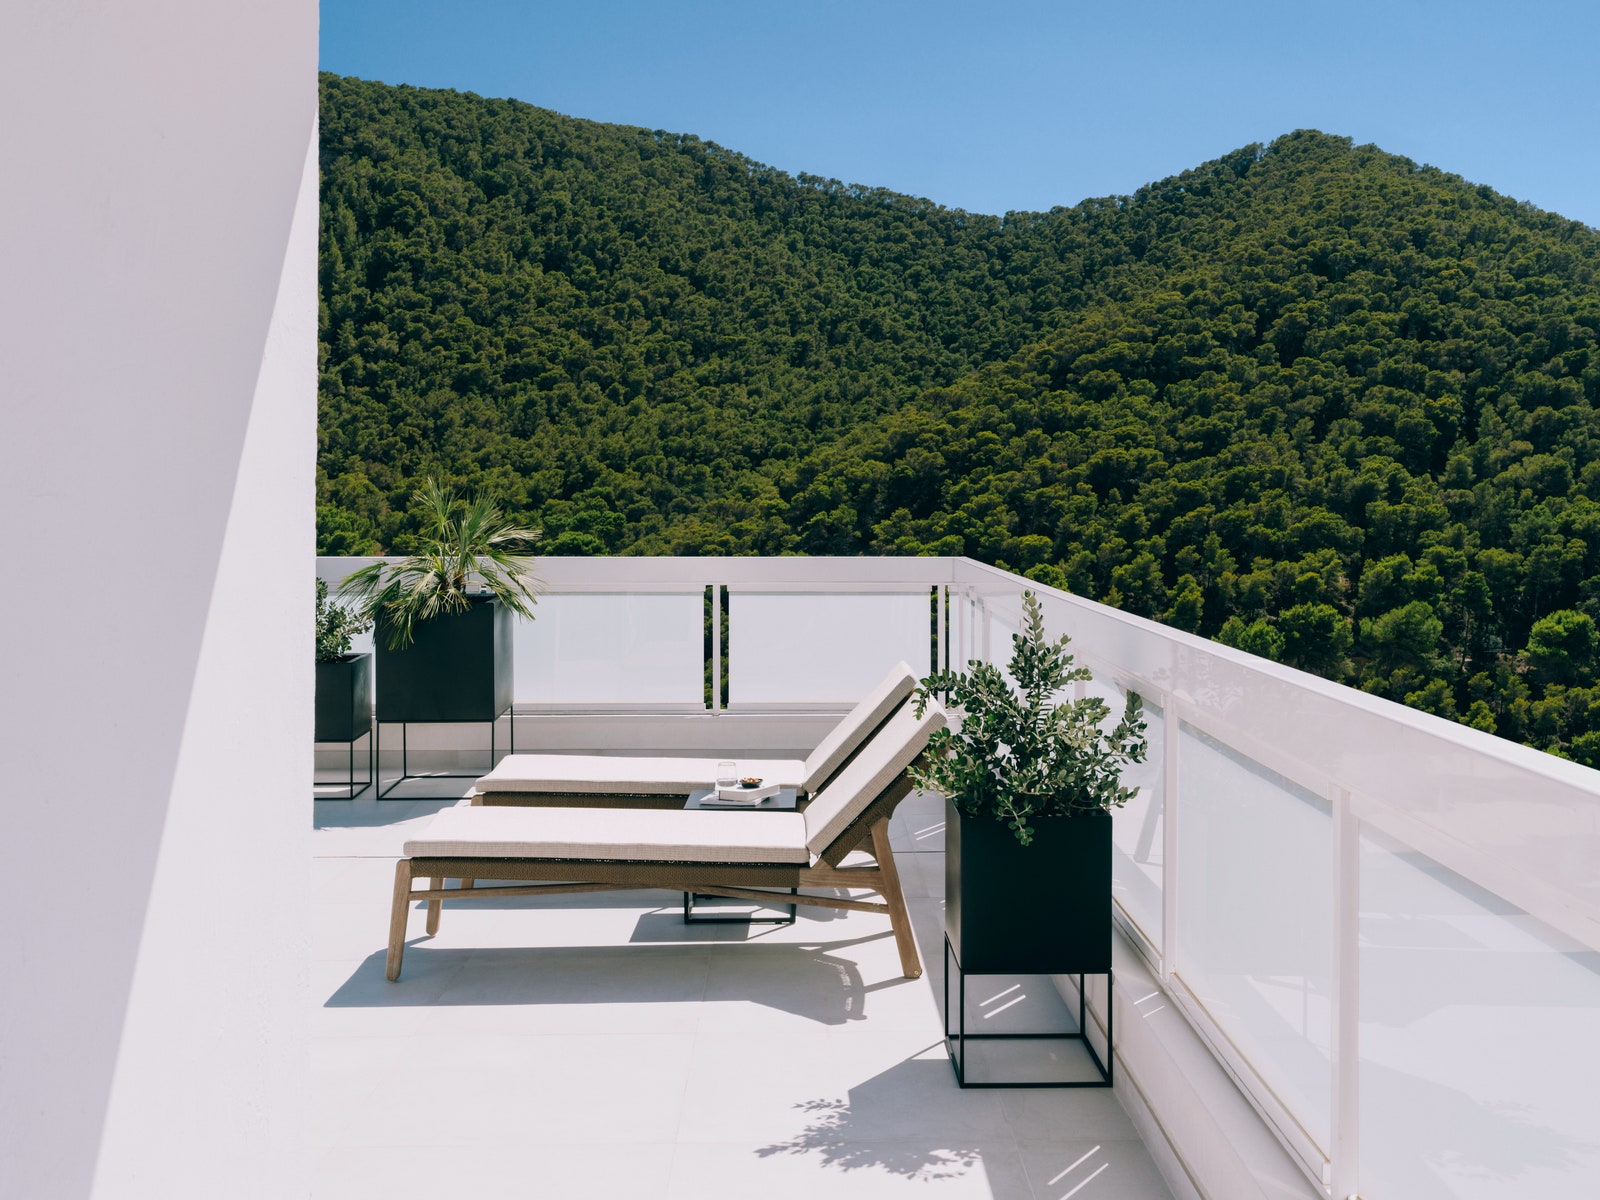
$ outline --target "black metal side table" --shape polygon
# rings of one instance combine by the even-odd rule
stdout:
[[[704,799],[714,794],[715,788],[705,788],[691,793],[685,805],[686,810],[700,810],[733,813],[796,811],[798,807],[798,791],[794,788],[783,788],[774,796],[766,798],[757,804],[744,807],[700,803]],[[734,916],[710,916],[695,913],[695,902],[700,895],[686,891],[683,895],[683,919],[685,924],[761,924],[787,926],[796,923],[797,906],[793,904],[770,906],[774,908],[787,908],[787,916],[760,917],[753,914]],[[797,888],[789,888],[788,894],[796,894]]]

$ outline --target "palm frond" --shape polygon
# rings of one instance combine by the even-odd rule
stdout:
[[[540,584],[527,556],[512,553],[512,546],[527,546],[541,537],[538,530],[512,525],[494,499],[481,495],[467,503],[429,478],[418,488],[413,500],[422,511],[432,545],[395,563],[372,563],[349,576],[341,587],[341,596],[355,603],[359,611],[386,626],[391,649],[401,649],[413,642],[417,625],[444,613],[464,610],[470,605],[469,590],[480,585],[515,614],[532,620]]]

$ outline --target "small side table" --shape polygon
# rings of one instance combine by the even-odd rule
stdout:
[[[782,811],[796,811],[798,806],[798,793],[796,788],[783,788],[777,794],[749,807],[733,807],[724,805],[702,804],[701,800],[713,794],[715,789],[705,788],[691,793],[685,805],[686,810],[714,811],[731,814]],[[750,924],[793,925],[796,920],[797,905],[792,904],[771,906],[775,908],[787,908],[787,916],[760,917],[755,915],[725,916],[710,916],[697,914],[695,910],[696,893],[684,892],[683,897],[683,919],[685,924],[718,924],[729,923]],[[798,889],[790,887],[788,894],[795,894]]]

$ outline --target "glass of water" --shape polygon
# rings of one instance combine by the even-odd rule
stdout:
[[[732,787],[738,783],[737,765],[735,761],[727,760],[717,763],[716,784],[720,787]]]

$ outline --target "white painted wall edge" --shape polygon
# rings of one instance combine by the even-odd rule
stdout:
[[[92,1194],[112,1200],[227,1194],[231,1200],[287,1200],[309,1189],[307,923],[310,866],[305,854],[304,781],[309,774],[312,678],[310,639],[303,621],[314,481],[317,185],[317,126],[306,123],[299,187],[231,496],[214,497],[227,506],[226,529],[206,618],[131,987]],[[262,752],[249,771],[238,770],[238,747],[249,731]],[[260,562],[279,563],[283,569],[263,574]]]

